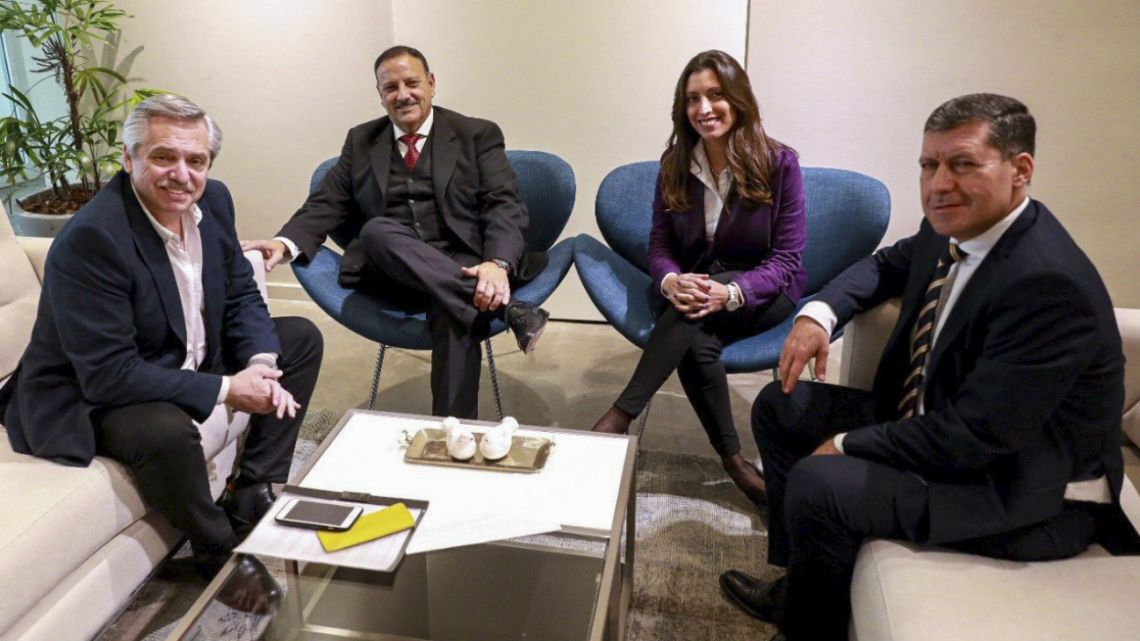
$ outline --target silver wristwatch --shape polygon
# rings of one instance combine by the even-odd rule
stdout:
[[[738,286],[734,283],[727,285],[729,298],[725,305],[725,309],[730,312],[736,312],[743,304],[742,297]]]
[[[494,258],[490,261],[498,266],[503,269],[510,275],[512,268],[511,264],[506,261],[501,259]]]

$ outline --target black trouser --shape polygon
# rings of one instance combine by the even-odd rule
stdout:
[[[757,397],[752,414],[753,431],[764,463],[769,515],[769,563],[787,567],[787,603],[781,628],[789,640],[837,641],[846,639],[850,610],[850,586],[857,553],[867,537],[923,541],[927,536],[928,498],[926,483],[915,474],[853,456],[809,456],[825,439],[878,422],[873,413],[875,398],[871,393],[844,387],[800,381],[790,395],[782,393],[779,382],[767,385]],[[1095,523],[1091,510],[1068,502],[1064,511],[1049,521],[1010,532],[947,546],[976,554],[1021,561],[1067,558],[1085,549],[1094,537]]]
[[[613,406],[632,416],[640,414],[653,396],[674,370],[714,449],[724,458],[740,452],[740,443],[732,416],[726,370],[720,358],[724,344],[766,330],[784,320],[795,307],[785,295],[781,294],[768,304],[752,310],[723,311],[695,321],[688,319],[670,304],[659,317],[629,382]],[[722,272],[711,277],[717,282],[726,283],[739,272]]]
[[[473,304],[478,279],[461,276],[460,268],[474,266],[482,262],[480,258],[464,251],[448,251],[455,243],[427,243],[405,224],[391,218],[374,217],[365,224],[360,235],[362,248],[369,262],[362,285],[371,293],[395,304],[408,307],[423,306],[427,308],[432,341],[431,385],[433,398],[432,411],[435,415],[474,419],[478,417],[478,392],[482,358],[480,342],[488,337],[492,318],[502,318],[505,306],[494,312],[480,312]],[[517,281],[511,280],[512,291]]]
[[[119,461],[132,471],[145,503],[168,519],[175,527],[187,533],[196,554],[215,555],[228,553],[235,544],[235,535],[222,508],[216,505],[210,491],[205,458],[197,425],[180,407],[166,402],[150,402],[113,409],[103,413],[96,429],[96,452]],[[323,351],[322,339],[318,329],[307,318],[273,318],[284,353],[278,357],[278,366],[283,372],[280,382],[302,406],[296,417],[279,419],[273,414],[251,416],[238,469],[241,482],[287,482],[296,439],[316,383]]]

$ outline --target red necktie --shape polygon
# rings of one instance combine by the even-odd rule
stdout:
[[[408,170],[413,171],[420,156],[420,153],[416,146],[416,142],[421,135],[412,133],[414,134],[406,134],[400,137],[399,141],[403,142],[407,147],[407,151],[404,157],[404,162]]]

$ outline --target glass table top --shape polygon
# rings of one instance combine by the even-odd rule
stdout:
[[[284,588],[284,598],[263,614],[243,613],[227,605],[217,595],[227,591],[224,582],[180,639],[193,640],[273,640],[362,639],[443,641],[580,640],[589,638],[601,590],[606,542],[562,535],[549,535],[531,540],[490,543],[406,556],[394,573],[379,573],[319,564],[305,564],[277,582]],[[266,559],[269,568],[283,566]]]

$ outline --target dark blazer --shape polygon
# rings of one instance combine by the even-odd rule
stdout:
[[[706,272],[715,260],[727,270],[742,271],[731,280],[740,286],[745,298],[745,310],[749,312],[770,302],[780,293],[785,293],[793,304],[800,300],[806,280],[806,273],[801,263],[806,234],[805,203],[801,171],[795,153],[786,147],[778,151],[772,205],[758,205],[731,195],[718,222],[711,251],[706,237],[704,206],[704,184],[694,176],[689,177],[689,209],[683,212],[671,212],[665,207],[661,177],[657,181],[648,254],[651,275],[658,290],[667,273]]]
[[[879,251],[848,269],[819,294],[819,299],[830,304],[841,322],[894,296],[903,296],[900,317],[884,351],[874,383],[881,423],[846,434],[844,452],[915,472],[927,481],[929,489],[929,543],[957,541],[1006,531],[1050,518],[1060,511],[1067,482],[1106,475],[1117,501],[1123,477],[1121,446],[1121,409],[1123,405],[1123,351],[1111,300],[1094,266],[1044,205],[1033,200],[978,267],[948,316],[930,356],[924,400],[925,415],[894,421],[907,367],[910,331],[924,290],[947,243],[924,220],[918,234]]]
[[[13,450],[71,465],[87,465],[95,455],[94,426],[102,409],[156,401],[173,402],[195,420],[203,421],[213,412],[222,381],[218,371],[239,369],[256,353],[281,351],[276,331],[236,238],[233,201],[224,184],[210,180],[199,204],[203,216],[199,226],[202,242],[207,354],[199,372],[180,369],[186,354],[185,322],[174,275],[162,241],[142,211],[125,172],[120,172],[57,234],[47,257],[42,292],[31,339],[14,376],[0,392],[0,408]]]
[[[433,106],[433,125],[427,141],[432,153],[432,180],[436,205],[447,231],[464,246],[458,249],[487,261],[494,258],[510,262],[516,275],[527,276],[543,266],[528,264],[545,256],[526,255],[523,233],[528,221],[527,210],[517,191],[516,177],[506,157],[503,135],[497,124]],[[342,263],[342,280],[353,281],[364,267],[365,257],[359,245],[358,232],[366,220],[386,213],[385,193],[394,145],[394,128],[387,116],[356,126],[349,131],[339,159],[318,188],[278,233],[297,244],[305,260],[310,260],[328,235],[338,228],[354,239],[346,247]]]

